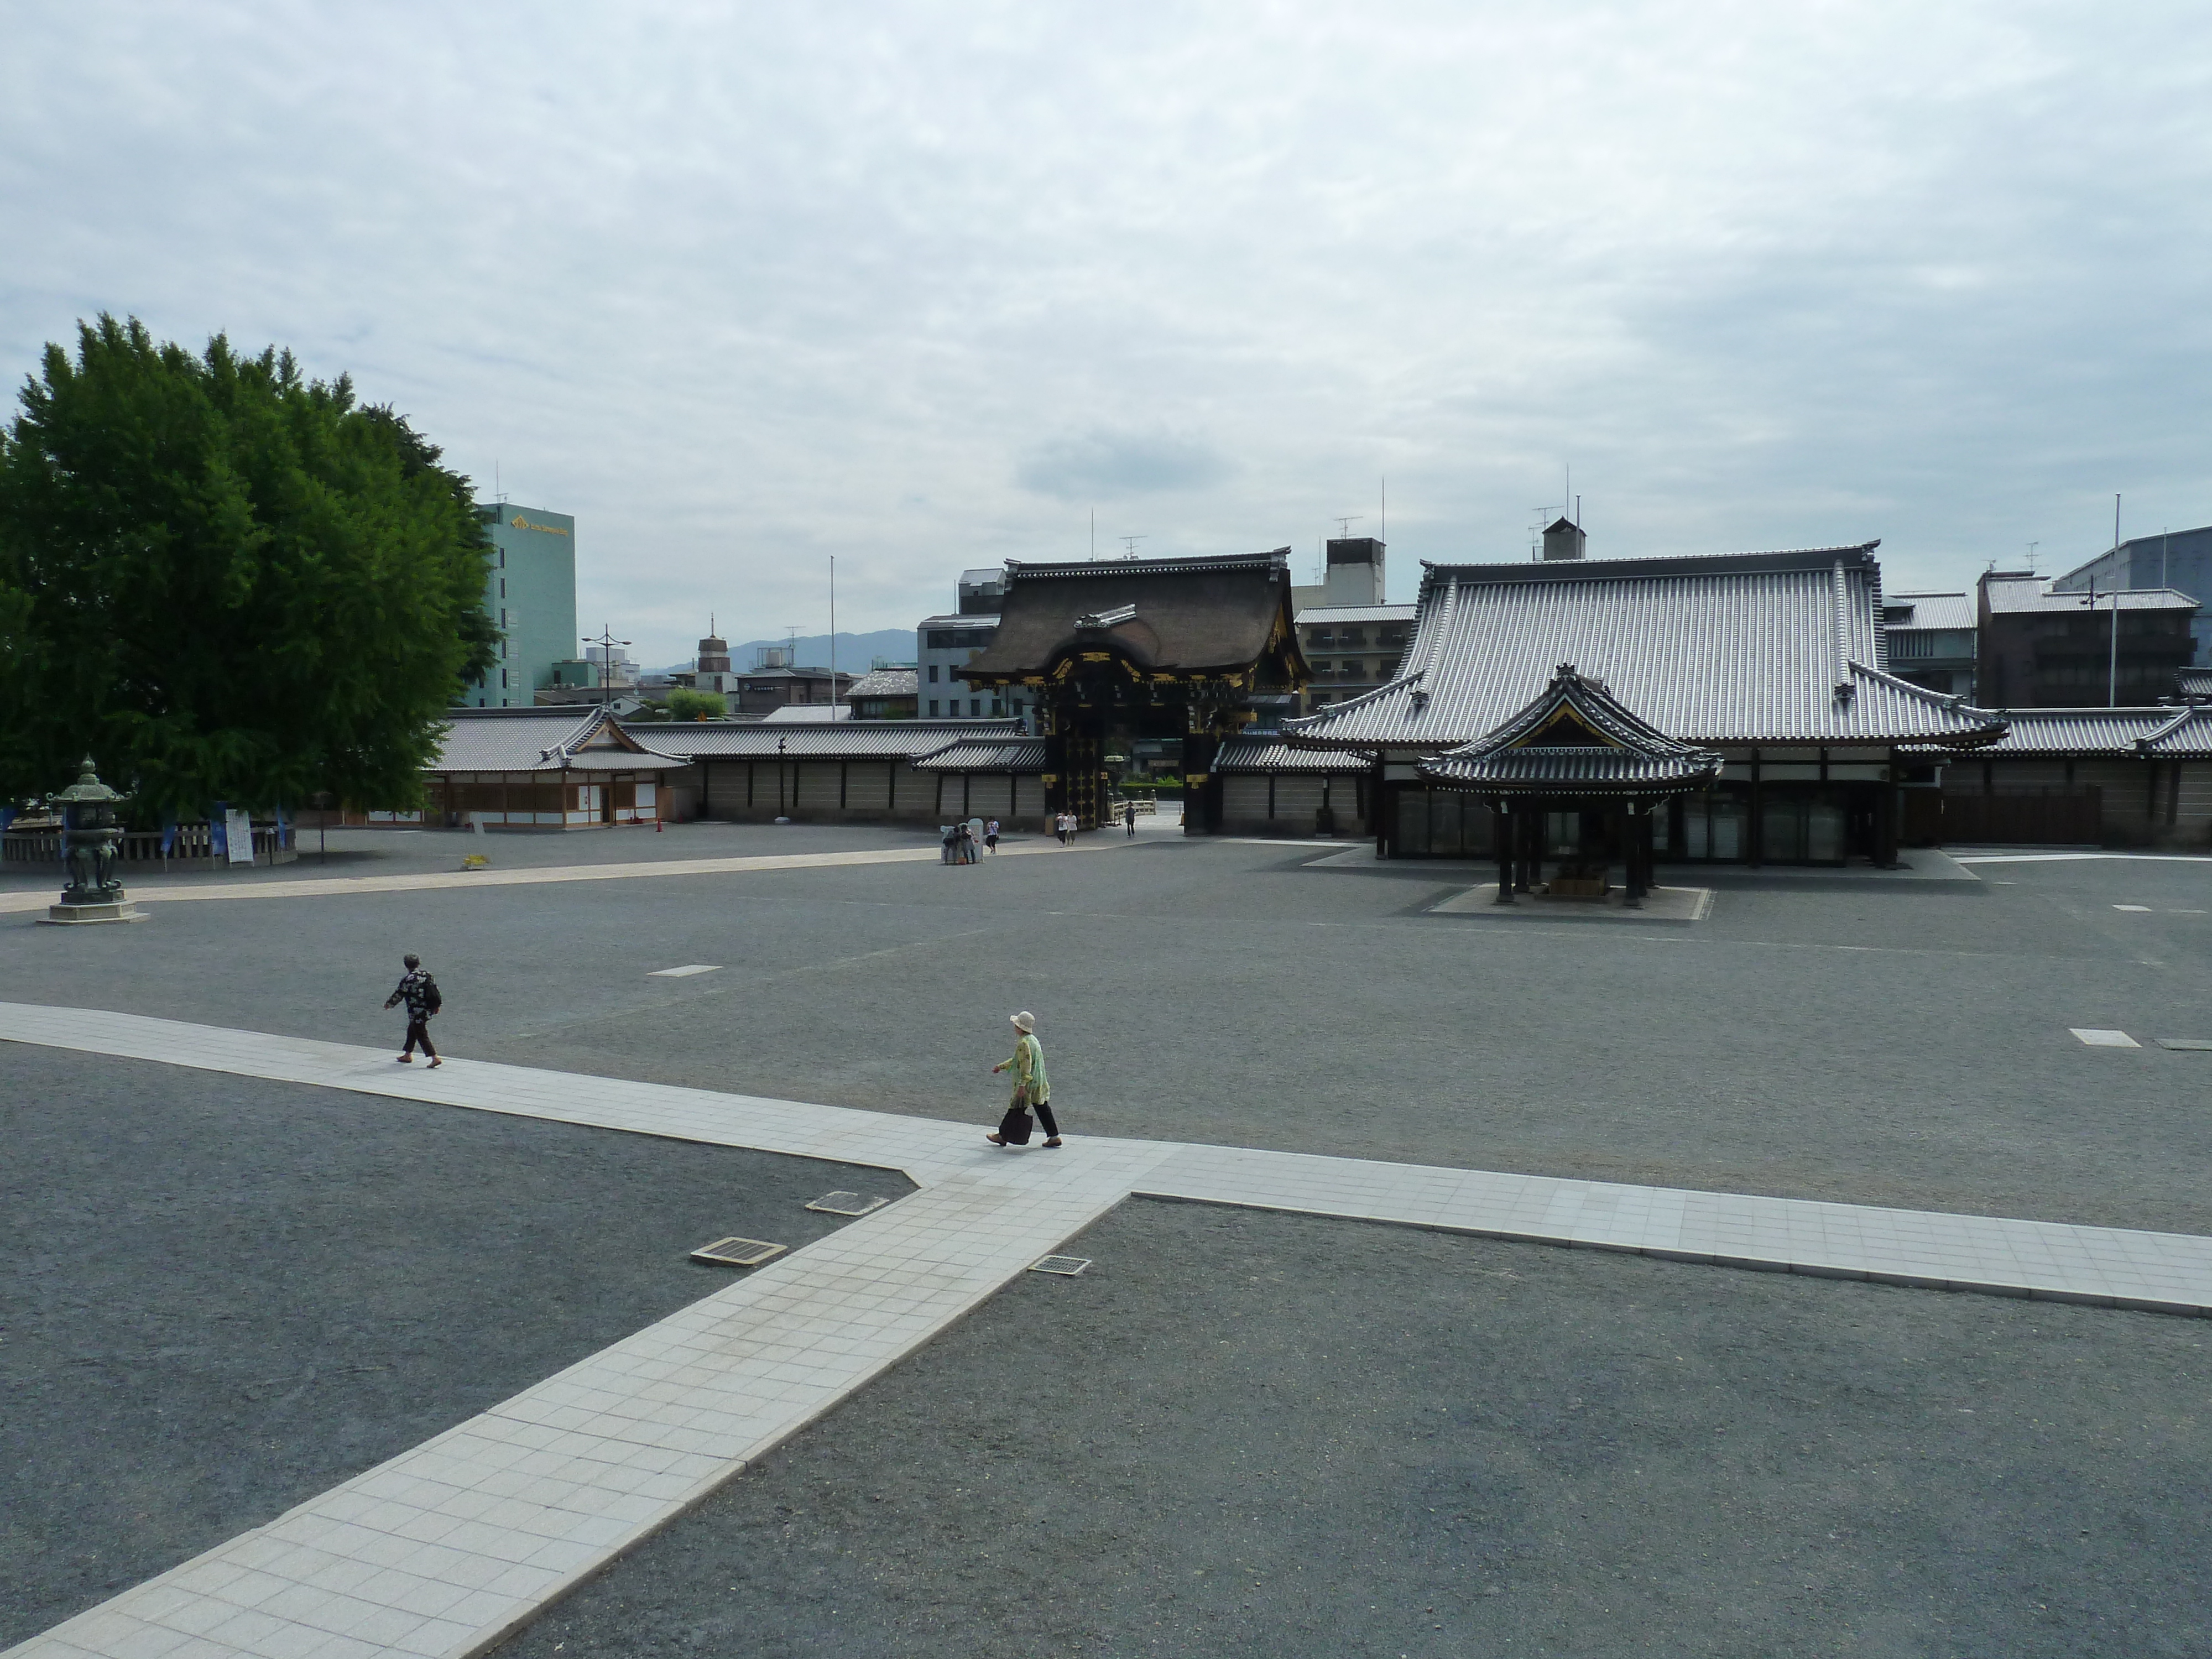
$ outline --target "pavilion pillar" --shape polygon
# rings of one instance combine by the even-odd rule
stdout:
[[[1879,785],[1875,830],[1875,861],[1878,867],[1887,869],[1896,868],[1898,862],[1898,789],[1886,769],[1884,777]]]
[[[1622,826],[1622,840],[1625,877],[1624,908],[1640,908],[1645,890],[1643,854],[1644,830],[1648,823],[1647,812],[1632,799],[1625,808]]]
[[[1504,799],[1501,798],[1492,803],[1493,848],[1498,867],[1497,904],[1514,904],[1514,848],[1513,837],[1518,828],[1517,817]]]

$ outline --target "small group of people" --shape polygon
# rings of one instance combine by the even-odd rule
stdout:
[[[996,819],[973,818],[941,828],[943,853],[942,861],[947,864],[972,864],[978,861],[980,849],[996,854],[1000,836],[1000,822]]]
[[[1051,827],[1063,846],[1070,845],[1073,837],[1079,830],[1079,818],[1075,813],[1064,811],[1053,816]],[[1135,836],[1138,812],[1134,801],[1126,801],[1119,816],[1125,826],[1127,838]]]

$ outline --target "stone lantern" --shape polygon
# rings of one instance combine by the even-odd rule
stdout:
[[[91,757],[85,757],[77,782],[52,798],[64,809],[63,861],[69,884],[42,921],[62,925],[137,921],[147,918],[129,899],[117,875],[118,851],[124,832],[117,820],[115,806],[124,797],[98,781]]]

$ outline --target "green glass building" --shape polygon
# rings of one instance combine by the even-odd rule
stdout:
[[[535,690],[554,684],[556,663],[575,659],[580,651],[575,600],[574,520],[572,516],[503,501],[478,507],[492,544],[486,570],[486,605],[499,636],[498,659],[485,679],[465,687],[460,701],[464,706],[483,708],[532,707]]]

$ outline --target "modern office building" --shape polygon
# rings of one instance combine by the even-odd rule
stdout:
[[[2149,706],[2174,693],[2176,672],[2190,664],[2198,602],[2185,592],[2166,588],[2054,591],[2049,580],[2033,573],[1990,571],[1978,579],[1976,700],[1984,706],[2000,708]]]
[[[2114,590],[2177,589],[2203,604],[2212,600],[2212,526],[2131,538],[2051,581],[2054,592],[2109,592]],[[2212,622],[2201,609],[2191,624],[2192,666],[2212,666]]]
[[[497,635],[495,661],[483,679],[465,687],[459,703],[472,708],[529,708],[538,689],[556,684],[555,664],[575,659],[579,643],[575,597],[574,519],[569,515],[503,501],[478,507],[490,544],[486,567],[486,606]]]

